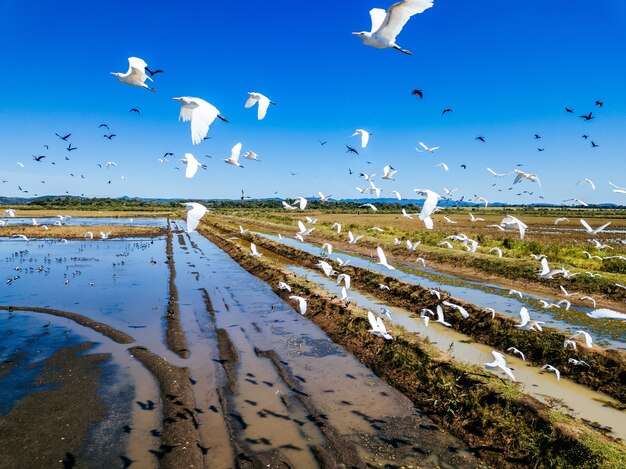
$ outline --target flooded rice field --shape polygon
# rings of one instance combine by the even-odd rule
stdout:
[[[592,320],[586,315],[591,309],[573,305],[567,310],[560,308],[542,309],[541,299],[553,304],[556,299],[523,293],[523,297],[509,295],[509,289],[496,285],[468,280],[414,265],[394,263],[396,270],[390,270],[357,253],[336,248],[332,257],[340,257],[344,260],[349,260],[351,265],[364,268],[393,277],[410,284],[416,284],[428,288],[444,290],[452,296],[474,304],[482,308],[492,308],[499,312],[518,318],[520,309],[524,306],[528,308],[532,319],[544,321],[546,325],[572,333],[581,329],[589,331],[597,344],[607,348],[626,350],[626,337],[623,323],[609,320]],[[322,251],[318,246],[286,237],[281,239],[276,236],[263,233],[256,234],[315,255],[320,255]]]
[[[52,226],[56,225],[67,226],[95,226],[99,225],[114,226],[135,226],[158,227],[164,227],[167,223],[167,219],[163,218],[149,218],[143,217],[131,218],[109,217],[100,217],[96,218],[90,217],[68,217],[62,219],[58,217],[25,217],[5,218],[5,226],[26,225],[34,225],[33,220],[39,225],[43,225]]]
[[[426,467],[476,467],[480,464],[462,441],[443,431],[405,397],[376,376],[273,292],[272,288],[242,268],[224,252],[197,233],[186,234],[174,223],[167,237],[59,242],[55,240],[0,240],[0,390],[4,398],[0,406],[0,467],[314,467],[319,466],[374,467],[409,462]],[[184,336],[185,354],[170,347],[171,324],[178,322]],[[168,251],[174,261],[168,265]]]
[[[558,381],[553,374],[544,373],[539,367],[528,364],[516,355],[503,351],[506,355],[508,364],[512,369],[516,379],[521,385],[523,391],[550,405],[556,405],[566,413],[611,429],[610,435],[626,440],[626,421],[623,410],[619,410],[620,403],[605,394],[591,390],[570,380],[563,376]],[[427,339],[439,349],[463,362],[481,366],[494,360],[491,353],[494,348],[476,342],[467,336],[432,320],[426,325],[424,321],[407,310],[386,305],[366,293],[353,288],[349,292],[351,302],[362,308],[378,313],[384,308],[391,314],[391,323],[402,327],[409,332],[416,333]],[[319,272],[288,264],[288,269],[338,296],[341,294],[341,286]],[[616,405],[618,408],[606,404]]]

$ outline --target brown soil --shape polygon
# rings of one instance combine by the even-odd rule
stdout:
[[[102,365],[109,356],[105,354],[83,354],[94,344],[85,343],[61,349],[44,363],[44,370],[37,380],[38,384],[54,386],[50,389],[30,393],[19,401],[11,411],[0,419],[0,468],[44,468],[63,467],[62,461],[69,462],[77,458],[90,426],[104,417],[105,407],[98,393]]]
[[[166,330],[166,343],[169,349],[178,355],[182,358],[188,358],[189,352],[185,334],[180,321],[180,315],[178,299],[178,292],[175,281],[176,277],[176,271],[173,254],[173,234],[169,222],[166,234],[166,250],[167,262],[170,273],[169,284],[169,297],[166,318],[167,325]]]
[[[110,232],[109,239],[118,238],[141,237],[154,237],[163,236],[165,229],[157,227],[135,226],[103,225],[91,226],[50,226],[46,231],[42,226],[22,225],[8,225],[0,228],[0,236],[9,237],[16,235],[22,234],[31,239],[47,238],[68,239],[77,239],[96,242],[100,239],[100,231],[105,233]],[[93,233],[93,240],[85,238],[85,233],[89,231]]]
[[[81,325],[92,329],[120,344],[129,344],[135,342],[135,339],[128,335],[103,323],[98,322],[80,314],[53,309],[36,307],[20,306],[0,306],[0,310],[15,311],[24,311],[42,313],[69,319]]]
[[[252,258],[242,247],[204,226],[199,230],[251,273],[275,287],[280,279],[292,285],[293,293],[281,291],[274,287],[276,293],[285,299],[292,293],[307,298],[309,312],[306,316],[318,325],[336,342],[349,351],[386,381],[409,397],[420,408],[427,410],[431,417],[464,441],[480,455],[483,460],[497,467],[524,467],[551,464],[597,463],[603,460],[586,442],[590,435],[612,446],[611,440],[584,427],[565,416],[560,416],[561,423],[553,424],[553,410],[531,397],[521,394],[514,387],[495,376],[485,374],[480,369],[459,365],[412,334],[405,334],[395,328],[393,342],[384,342],[367,333],[368,326],[364,311],[351,305],[346,306],[324,291],[303,283],[296,275],[264,258]],[[617,445],[618,461],[626,461],[626,449]]]

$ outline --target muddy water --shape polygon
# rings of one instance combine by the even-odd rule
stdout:
[[[378,464],[393,463],[392,456],[418,452],[440,454],[442,462],[446,460],[446,452],[457,451],[465,455],[462,443],[435,430],[430,420],[416,411],[408,399],[380,380],[368,369],[334,343],[312,323],[298,314],[264,283],[243,269],[225,253],[197,233],[185,236],[185,247],[175,242],[174,253],[177,269],[177,284],[181,298],[181,307],[193,312],[196,325],[184,320],[184,325],[192,350],[189,362],[194,377],[213,375],[205,364],[214,362],[217,353],[200,340],[203,334],[212,335],[211,327],[225,331],[237,357],[226,357],[220,349],[219,362],[226,360],[232,365],[230,378],[217,370],[218,383],[233,391],[225,393],[227,425],[240,445],[258,453],[278,450],[293,467],[318,467],[310,446],[323,446],[331,437],[345,448],[353,447],[361,460]],[[384,439],[387,428],[400,421],[410,422],[415,433],[403,436],[405,449],[398,449]],[[198,312],[205,307],[198,288],[205,288],[211,300],[215,320],[212,327]],[[194,393],[212,405],[219,407],[209,388],[203,389],[196,383]],[[425,460],[425,466],[438,465],[440,458],[432,454]],[[201,363],[196,362],[198,351],[203,352]],[[212,464],[223,467],[218,460],[212,459]]]
[[[429,288],[445,290],[452,296],[484,308],[489,307],[518,319],[521,307],[525,306],[529,309],[532,319],[544,321],[549,326],[572,333],[581,329],[590,332],[595,342],[605,347],[626,350],[626,336],[622,325],[610,320],[592,320],[586,315],[591,309],[573,305],[569,310],[552,308],[548,310],[541,309],[540,299],[552,303],[556,302],[554,298],[541,297],[524,293],[524,298],[508,295],[509,290],[496,285],[471,281],[438,272],[431,269],[421,269],[414,265],[391,263],[398,268],[392,271],[378,264],[374,260],[363,257],[356,253],[337,249],[333,253],[333,258],[338,256],[345,260],[349,259],[352,265],[364,268],[390,276],[410,284],[416,284]],[[254,233],[259,235],[318,256],[321,252],[320,247],[289,238],[280,239],[276,236],[259,233]]]
[[[558,382],[555,375],[541,372],[540,368],[527,364],[517,356],[501,351],[506,355],[507,361],[523,391],[551,405],[555,405],[570,415],[598,423],[603,426],[612,428],[611,435],[626,440],[626,412],[604,405],[604,401],[618,405],[618,401],[602,393],[596,392],[575,383],[562,374]],[[471,338],[452,329],[430,320],[428,328],[423,321],[410,312],[401,308],[389,307],[370,296],[351,288],[348,293],[354,304],[377,313],[384,307],[390,310],[393,323],[430,340],[437,348],[466,363],[482,366],[485,362],[493,362],[492,347],[473,342]],[[289,270],[321,286],[333,294],[341,295],[341,287],[334,281],[320,273],[298,266],[288,265]],[[497,372],[507,380],[506,374]]]

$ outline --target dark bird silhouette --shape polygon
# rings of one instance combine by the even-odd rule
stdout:
[[[418,89],[414,89],[411,94],[413,95],[417,95],[421,98],[419,99],[423,99],[423,91]]]
[[[346,149],[346,153],[356,153],[354,154],[359,155],[358,151],[352,147],[346,145],[347,151]]]
[[[585,134],[584,136],[583,134],[581,138],[586,139],[590,138],[589,137],[589,136]]]
[[[479,140],[483,142],[484,143],[486,142],[485,138],[483,136],[479,136],[475,138],[475,140]]]
[[[140,401],[136,401],[140,408],[144,410],[153,410],[155,407],[154,401],[148,400],[144,403]]]
[[[139,115],[140,115],[140,111],[138,109],[134,108],[133,108],[128,112],[134,112],[138,114]]]
[[[538,152],[543,152],[545,149],[546,148],[537,148]]]
[[[575,110],[566,107],[565,110],[567,113],[573,113],[574,111]]]
[[[57,133],[54,134],[59,137],[61,139],[65,141],[67,141],[67,140],[71,135],[71,133],[64,136],[62,136]]]
[[[593,141],[591,141],[592,148],[595,148],[600,146]]]
[[[352,175],[353,173],[351,169],[349,167],[349,175]]]
[[[450,108],[447,108],[442,111],[442,115],[445,115],[447,113],[452,112],[454,111]]]
[[[45,158],[47,157],[44,155],[36,156],[34,155],[32,156],[35,161],[40,162]]]
[[[174,156],[174,153],[168,152],[164,154],[164,157],[173,156]]]
[[[123,465],[123,469],[127,469],[128,468],[132,465],[134,461],[127,457],[123,455],[118,456],[121,460]]]
[[[130,433],[132,432],[132,428],[128,425],[126,425],[123,427],[123,431],[126,433]]]
[[[100,124],[99,127],[100,128],[104,127],[108,130],[110,130],[107,124]]]
[[[602,107],[604,103],[602,101],[596,100],[595,105],[601,107]]]
[[[115,138],[116,134],[112,134],[108,135],[104,135],[103,137],[108,139],[111,140],[114,136]]]
[[[43,145],[44,148],[49,149],[49,146],[47,145]]]
[[[536,139],[540,139],[541,137],[540,135],[536,134],[534,134],[534,138]]]
[[[318,140],[318,142],[319,142],[321,146],[323,146],[329,142],[325,141]]]
[[[68,150],[66,151],[70,151],[70,152],[77,149],[77,147],[72,147],[72,146],[71,142],[66,149]]]
[[[459,166],[462,167],[460,168],[467,169],[467,166],[464,164],[463,164]]]
[[[198,443],[196,443],[198,448],[199,448],[202,454],[204,455],[208,454],[209,449],[210,449],[209,447],[205,447],[201,445]]]
[[[145,70],[149,73],[151,77],[159,73],[164,73],[164,71],[160,69],[155,70],[153,71],[146,67]]]
[[[581,118],[585,120],[585,121],[589,121],[595,117],[592,116],[592,112],[591,111],[588,115],[584,115],[578,116]]]
[[[290,174],[293,176],[297,175],[299,173],[297,173],[290,171]]]

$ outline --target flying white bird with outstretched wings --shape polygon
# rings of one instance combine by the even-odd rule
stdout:
[[[498,368],[503,371],[514,381],[516,381],[511,368],[507,366],[505,356],[501,353],[496,351],[492,351],[492,355],[494,356],[494,361],[489,363],[485,363],[484,366],[489,369]]]
[[[189,153],[185,153],[184,157],[181,161],[186,164],[185,175],[186,178],[193,178],[197,171],[202,165],[194,156],[193,154]]]
[[[371,21],[372,23],[371,31],[353,32],[352,34],[359,36],[364,44],[376,48],[393,48],[411,56],[411,51],[403,49],[395,43],[396,38],[408,21],[413,15],[418,14],[433,6],[433,0],[403,0],[392,5],[386,13],[384,9],[376,8],[370,10]]]
[[[352,135],[351,134],[352,137],[356,136],[360,136],[361,138],[361,147],[365,149],[369,141],[369,137],[372,135],[369,132],[363,129],[356,129]]]
[[[245,108],[249,108],[253,106],[258,102],[258,112],[257,114],[258,120],[262,120],[266,116],[267,110],[270,104],[275,105],[271,100],[262,94],[257,92],[249,92],[247,100],[245,104]]]
[[[190,202],[182,204],[189,209],[187,213],[187,234],[195,231],[201,219],[207,211],[206,207],[198,203],[193,202]]]
[[[189,96],[171,98],[181,102],[181,108],[179,116],[179,121],[187,122],[191,120],[191,132],[192,142],[195,146],[205,138],[208,133],[210,125],[218,118],[225,122],[229,122],[226,118],[222,116],[217,108],[203,99]]]
[[[392,266],[388,264],[386,256],[383,250],[379,245],[377,248],[377,255],[379,259],[378,265],[379,264],[386,267],[387,269],[391,270],[395,270],[395,267]]]
[[[418,194],[426,197],[421,210],[419,217],[424,223],[427,229],[432,229],[434,225],[433,221],[431,216],[435,209],[437,205],[437,201],[442,197],[433,191],[426,189],[413,189]]]
[[[153,81],[150,77],[146,75],[145,71],[147,64],[143,59],[135,57],[129,57],[128,59],[129,67],[126,73],[116,72],[111,72],[112,75],[116,76],[119,81],[128,85],[140,87],[148,89],[150,91],[155,92],[156,90],[145,84],[146,79]]]

